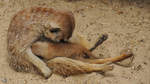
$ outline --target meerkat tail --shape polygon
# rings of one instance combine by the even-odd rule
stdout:
[[[88,50],[93,51],[94,50],[106,40],[107,40],[108,36],[107,34],[103,34],[99,36],[101,37],[98,38],[98,40],[93,47],[92,47]]]
[[[94,72],[98,72],[103,71],[101,72],[112,70],[113,68],[113,66],[111,66],[104,64],[101,65],[97,64],[91,64],[83,62],[78,60],[74,60],[69,58],[63,57],[56,57],[56,58],[49,60],[47,63],[49,67],[49,68],[53,69],[53,72],[60,75],[67,76],[79,74]]]
[[[125,59],[126,58],[130,57],[134,54],[130,51],[128,51],[123,53],[119,56],[113,57],[102,59],[85,59],[81,60],[83,61],[94,64],[101,64],[111,62],[111,63],[120,61]]]
[[[27,52],[28,56],[25,56],[28,61],[29,59],[29,62],[33,63],[37,68],[41,70],[41,71],[45,78],[46,77],[47,78],[51,76],[52,72],[50,68],[49,70],[49,67],[45,64],[47,63],[43,63],[45,62],[43,61],[35,55],[33,54],[31,48],[29,48],[25,51]]]

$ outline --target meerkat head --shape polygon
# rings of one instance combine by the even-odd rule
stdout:
[[[47,27],[45,31],[47,32],[44,32],[45,37],[49,38],[50,39],[55,42],[59,42],[63,40],[64,41],[68,41],[71,36],[72,36],[72,32],[74,31],[75,23],[74,17],[72,13],[68,12],[55,12],[57,13],[53,15],[54,17],[50,22],[48,26],[47,24]]]

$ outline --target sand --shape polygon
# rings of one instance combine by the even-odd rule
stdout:
[[[0,84],[150,84],[150,27],[150,0],[71,0],[15,0],[0,0],[0,58],[1,56],[0,63]],[[106,77],[98,73],[93,72],[93,73],[72,76],[65,78],[58,75],[54,74],[47,80],[40,76],[35,74],[25,73],[20,73],[16,72],[9,67],[7,60],[8,55],[7,53],[6,44],[7,32],[9,25],[11,19],[16,12],[25,8],[34,7],[32,6],[50,7],[58,9],[66,9],[71,11],[74,13],[76,21],[76,28],[74,32],[78,33],[82,36],[92,44],[96,41],[96,38],[103,33],[108,33],[108,39],[92,53],[102,58],[107,57],[120,55],[119,54],[122,50],[128,48],[132,49],[134,55],[134,59],[131,67],[124,67],[113,64],[115,69],[106,73]]]

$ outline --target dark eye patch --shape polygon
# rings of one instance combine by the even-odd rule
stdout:
[[[56,33],[61,31],[60,28],[53,28],[49,30],[51,33]]]

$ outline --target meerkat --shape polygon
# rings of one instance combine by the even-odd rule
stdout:
[[[42,36],[46,37],[46,38],[50,39],[55,42],[59,42],[61,40],[67,40],[71,37],[75,26],[75,22],[73,14],[69,11],[67,11],[55,10],[51,8],[33,7],[32,8],[28,8],[20,11],[12,18],[10,25],[8,29],[7,42],[7,48],[9,56],[9,63],[12,68],[17,71],[22,72],[32,72],[34,73],[39,72],[43,74],[45,78],[46,77],[47,78],[52,75],[50,74],[52,73],[50,69],[43,60],[40,59],[32,53],[31,49],[31,45],[39,38]]]
[[[49,68],[51,68],[53,73],[60,75],[64,77],[69,77],[67,76],[82,74],[94,72],[98,72],[102,73],[113,70],[113,66],[108,64],[110,64],[111,63],[99,64],[93,64],[85,62],[78,60],[73,59],[65,57],[57,57],[55,58],[54,58],[50,60],[49,60],[46,62]]]
[[[32,44],[31,48],[33,53],[41,58],[46,59],[44,60],[49,60],[54,58],[57,57],[66,57],[74,59],[78,59],[78,60],[82,58],[85,58],[96,59],[96,56],[92,54],[92,52],[90,51],[92,51],[101,44],[108,38],[108,35],[106,34],[104,34],[99,37],[97,42],[89,49],[88,50],[85,46],[89,44],[84,45],[86,44],[83,43],[86,43],[86,39],[85,41],[84,39],[79,37],[78,40],[79,41],[74,41],[74,43],[69,41],[67,42],[58,42],[60,43],[52,42],[52,41],[48,39],[43,37],[39,39],[38,40],[38,41]]]
[[[101,37],[91,49],[88,49],[81,45],[81,44],[69,42],[54,43],[46,40],[41,40],[34,43],[33,44],[31,48],[32,48],[33,55],[34,54],[38,56],[44,60],[45,60],[49,67],[50,68],[54,71],[53,72],[61,75],[66,76],[78,74],[91,72],[112,70],[112,66],[105,65],[98,65],[100,64],[111,63],[120,61],[131,56],[132,56],[132,52],[129,50],[125,51],[119,56],[102,59],[97,58],[95,55],[93,55],[91,51],[92,51],[105,40],[107,39],[107,36],[105,35]]]
[[[57,43],[46,41],[38,41],[34,43],[33,43],[32,47],[31,45],[32,53],[36,55],[40,58],[44,60],[48,60],[58,57],[66,57],[77,60],[82,60],[80,61],[96,64],[101,64],[109,62],[116,62],[124,59],[131,56],[132,54],[131,50],[127,50],[123,52],[122,53],[120,56],[113,57],[102,59],[98,59],[98,57],[94,55],[93,55],[91,51],[95,50],[93,48],[93,47],[90,49],[88,49],[81,45],[76,43],[66,42]],[[96,48],[98,46],[97,44]]]

